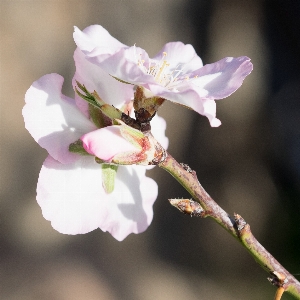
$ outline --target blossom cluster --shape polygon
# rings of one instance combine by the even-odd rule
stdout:
[[[158,107],[166,100],[186,106],[207,117],[212,127],[217,127],[222,123],[216,117],[216,100],[227,97],[240,87],[244,79],[253,69],[248,57],[227,57],[215,63],[203,66],[202,62],[192,46],[177,42],[167,43],[154,58],[149,58],[146,51],[136,46],[126,46],[111,36],[102,26],[92,25],[82,31],[75,27],[74,38],[77,48],[74,54],[76,70],[73,78],[74,98],[70,98],[62,94],[63,78],[57,74],[48,74],[35,81],[26,93],[23,114],[26,128],[41,147],[47,149],[48,155],[41,169],[37,186],[37,200],[46,219],[50,221],[53,227],[61,233],[70,234],[87,233],[97,228],[110,233],[118,240],[122,240],[131,233],[140,233],[147,229],[153,218],[153,204],[157,197],[158,189],[155,181],[146,176],[146,172],[156,156],[157,143],[165,150],[168,145],[168,139],[165,135],[166,124],[164,119],[157,115]],[[107,114],[104,106],[119,112],[118,116]],[[134,127],[127,119],[136,120],[145,127]],[[97,100],[92,104],[80,88]],[[140,121],[146,112],[145,122]],[[151,133],[148,125],[151,120]],[[126,116],[125,120],[119,116]]]

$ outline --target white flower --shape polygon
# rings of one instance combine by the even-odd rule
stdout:
[[[69,146],[86,134],[99,130],[91,120],[87,103],[76,95],[76,101],[63,95],[61,91],[63,79],[59,74],[48,74],[33,83],[27,92],[25,98],[26,104],[23,109],[23,114],[26,128],[41,147],[45,148],[49,154],[42,167],[37,186],[37,200],[42,209],[43,215],[47,220],[51,221],[52,226],[61,233],[70,234],[86,233],[98,228],[109,232],[118,240],[123,240],[128,234],[144,232],[151,222],[153,217],[152,206],[157,196],[157,185],[155,181],[145,176],[146,168],[141,166],[132,165],[126,166],[113,166],[97,163],[92,155],[83,156],[69,151]],[[80,51],[76,50],[74,56],[76,64],[76,73],[74,78],[81,82],[91,90],[97,90],[98,94],[108,103],[120,108],[125,107],[133,97],[133,87],[119,82],[86,60]],[[153,120],[154,128],[159,129],[158,140],[167,148],[168,139],[164,136],[165,122],[162,118],[156,116]],[[100,141],[117,148],[117,152],[127,151],[128,141],[116,142],[112,133]]]

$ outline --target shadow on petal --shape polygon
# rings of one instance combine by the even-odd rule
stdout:
[[[134,168],[131,175],[126,167],[118,168],[118,176],[122,176],[122,180],[129,189],[135,203],[131,204],[119,203],[118,207],[125,218],[131,220],[137,224],[137,232],[141,232],[145,230],[149,224],[148,220],[148,216],[143,205],[143,197],[141,191],[140,192],[141,179],[138,175],[137,171]],[[141,177],[144,179],[146,176]]]

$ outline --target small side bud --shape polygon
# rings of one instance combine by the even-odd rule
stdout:
[[[204,210],[199,203],[196,202],[191,199],[169,199],[169,200],[171,204],[172,205],[182,212],[182,213],[190,215],[192,218],[192,216],[199,217],[203,217],[204,215]]]
[[[247,222],[238,214],[234,213],[234,217],[238,231],[242,231],[247,224]]]
[[[130,165],[134,164],[147,165],[153,164],[154,160],[159,158],[161,162],[161,156],[162,148],[154,138],[152,135],[146,135],[139,131],[127,125],[120,120],[116,119],[116,120],[120,125],[107,126],[107,127],[95,130],[85,134],[79,139],[82,141],[82,145],[86,152],[98,158],[107,163],[110,163],[122,165]]]

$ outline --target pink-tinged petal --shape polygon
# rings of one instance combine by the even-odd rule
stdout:
[[[62,95],[61,90],[64,78],[57,74],[49,74],[42,77],[38,80],[34,82],[25,95],[25,100],[26,104],[22,111],[25,122],[25,127],[39,144],[39,145],[47,150],[49,154],[61,163],[70,163],[77,159],[78,155],[69,152],[69,145],[81,137],[85,133],[96,129],[95,125],[86,118],[78,109],[75,104],[74,100]]]
[[[92,157],[82,157],[77,161],[69,165],[64,165],[59,163],[50,156],[48,156],[44,163],[40,173],[37,189],[37,200],[42,210],[44,218],[49,220],[54,229],[65,234],[83,234],[91,231],[99,227],[104,231],[110,232],[117,240],[121,241],[131,233],[139,233],[143,231],[148,227],[152,220],[153,215],[152,206],[157,196],[157,185],[153,180],[145,177],[145,168],[137,166],[119,166],[116,177],[114,190],[111,194],[106,194],[101,183],[102,181],[102,169],[101,165],[97,164]]]
[[[86,57],[90,62],[99,66],[108,73],[124,81],[131,82],[127,76],[129,75],[135,78],[136,74],[143,75],[143,73],[137,65],[137,61],[134,56],[134,51],[129,49],[128,54],[126,51],[129,47],[121,43],[114,38],[100,25],[92,25],[81,31],[76,27],[73,35],[75,42],[80,50],[86,55]]]
[[[103,57],[103,55],[99,53],[98,49],[96,49],[90,53],[84,52],[86,54],[86,58],[91,62],[99,66],[106,72],[110,74],[115,77],[127,82],[138,85],[149,82],[155,83],[155,80],[153,76],[145,73],[138,65],[138,60],[141,54],[143,59],[147,59],[148,55],[143,49],[134,46],[132,47],[122,48],[118,51],[112,55]]]
[[[90,52],[97,47],[97,48],[101,49],[101,53],[105,55],[111,55],[117,51],[121,48],[126,46],[110,35],[108,31],[99,25],[91,25],[82,31],[75,26],[74,31],[73,37],[76,44],[83,52]]]
[[[203,93],[203,89],[199,88],[195,89],[196,88],[191,88],[189,84],[181,85],[181,90],[176,92],[168,90],[156,85],[149,85],[152,93],[159,96],[178,104],[183,105],[194,110],[200,114],[208,118],[212,127],[217,127],[221,125],[220,120],[216,119],[216,104],[214,100],[205,98],[205,90]]]
[[[133,89],[133,85],[126,84],[122,83],[115,79],[106,72],[103,69],[87,60],[82,52],[77,48],[74,53],[74,58],[76,70],[73,80],[73,86],[76,86],[76,80],[82,84],[84,84],[89,91],[97,91],[98,94],[105,102],[118,108],[121,108],[124,104],[132,99],[134,93]],[[76,103],[86,116],[89,116],[88,109],[88,103],[81,98],[76,94],[75,95]]]
[[[197,55],[193,46],[188,44],[186,45],[181,42],[170,42],[165,45],[161,50],[153,59],[158,61],[162,59],[165,53],[168,55],[164,58],[170,65],[170,70],[176,70],[174,69],[182,70],[183,74],[190,73],[202,67],[203,65],[201,58]]]
[[[175,91],[166,89],[167,88],[161,87],[163,86],[149,84],[148,87],[152,94],[166,99],[171,101],[188,107],[199,112],[200,114],[199,109],[200,111],[199,104],[202,108],[200,98],[205,96],[205,92],[204,94],[200,96],[198,90],[201,90],[200,89],[196,90],[189,85],[188,84],[182,85],[181,84],[180,90]]]
[[[206,97],[213,99],[222,99],[229,96],[241,86],[243,81],[247,75],[251,73],[253,66],[249,58],[244,56],[236,58],[230,57],[225,58],[215,63],[208,64],[191,74],[191,78],[197,76],[199,77],[195,79],[191,79],[191,83],[204,90],[207,92]]]
[[[87,60],[96,65],[101,67],[104,71],[122,80],[135,84],[141,84],[148,81],[155,82],[153,76],[146,74],[142,70],[138,65],[138,61],[141,57],[145,62],[149,60],[148,54],[143,49],[133,46],[134,47],[129,47],[121,43],[111,36],[102,26],[96,25],[92,25],[81,31],[76,27],[73,35],[75,42],[80,50],[85,54]]]
[[[221,121],[220,120],[216,118],[216,104],[214,100],[208,99],[203,99],[202,101],[203,111],[201,114],[206,116],[209,120],[212,127],[218,127],[221,125]]]
[[[105,161],[110,161],[116,154],[127,152],[137,151],[140,150],[136,148],[122,136],[120,130],[120,126],[114,125],[116,126],[111,126],[96,130],[88,133],[82,136],[81,139],[83,143],[83,146],[87,152]]]

